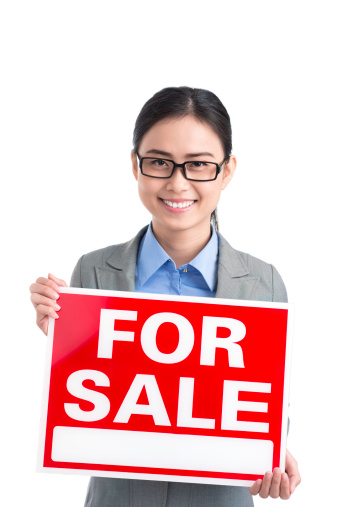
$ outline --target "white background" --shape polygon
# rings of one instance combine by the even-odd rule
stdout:
[[[133,125],[141,106],[153,93],[166,86],[186,85],[211,89],[223,101],[232,119],[234,150],[239,162],[235,178],[223,194],[219,210],[221,231],[233,246],[275,264],[286,283],[290,301],[296,305],[295,332],[291,388],[289,448],[298,460],[303,482],[289,502],[292,506],[333,505],[336,479],[337,320],[336,315],[337,266],[337,115],[337,33],[334,1],[181,1],[161,2],[63,1],[11,1],[0,4],[0,137],[2,245],[1,338],[1,496],[4,506],[83,506],[87,477],[37,474],[35,468],[46,337],[37,329],[27,287],[38,277],[51,272],[68,281],[76,261],[85,252],[131,238],[150,218],[138,200],[136,185],[131,173],[130,156]]]

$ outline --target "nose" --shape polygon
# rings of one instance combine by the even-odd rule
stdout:
[[[189,188],[190,187],[190,183],[184,176],[183,169],[182,167],[178,167],[176,166],[174,171],[173,174],[170,179],[167,180],[167,189],[175,191],[177,193],[181,192]]]

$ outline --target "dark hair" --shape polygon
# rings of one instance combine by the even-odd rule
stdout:
[[[207,90],[183,86],[181,87],[170,87],[162,89],[146,102],[139,114],[136,120],[133,137],[133,152],[137,153],[141,140],[148,130],[158,122],[166,118],[170,118],[192,116],[200,121],[208,124],[218,136],[222,144],[226,161],[228,161],[230,157],[232,149],[232,132],[229,114],[222,103],[215,94]],[[217,213],[215,209],[211,217],[216,229],[218,229]]]

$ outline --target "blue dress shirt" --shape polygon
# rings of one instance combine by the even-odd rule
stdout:
[[[215,297],[217,282],[218,237],[213,226],[210,240],[201,252],[189,263],[177,268],[174,262],[164,250],[158,242],[154,235],[150,224],[140,243],[137,260],[135,275],[135,291],[138,292],[178,295],[210,297]]]

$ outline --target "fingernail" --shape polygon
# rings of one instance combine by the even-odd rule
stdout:
[[[53,295],[54,299],[57,299],[55,300],[59,299],[60,295],[59,294],[55,292]]]
[[[285,473],[283,473],[281,477],[281,480],[285,482],[286,480],[287,482],[287,474]]]
[[[54,306],[57,311],[60,310],[61,306],[60,308],[60,304],[59,306],[56,302]]]

